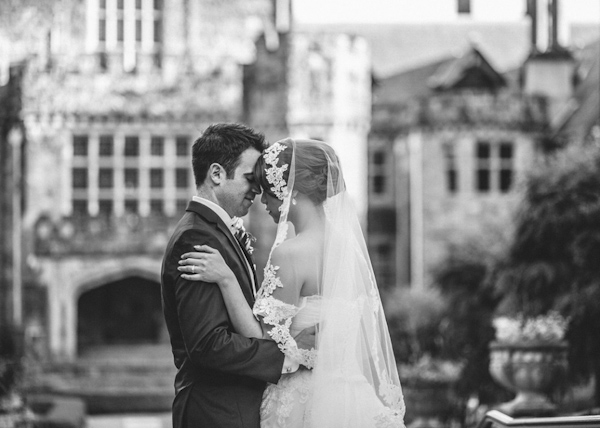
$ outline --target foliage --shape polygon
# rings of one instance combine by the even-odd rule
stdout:
[[[445,309],[445,305],[440,295],[434,290],[399,288],[388,292],[384,295],[383,299],[395,357],[399,363],[408,364],[414,364],[427,355],[435,358],[441,356],[441,351],[443,347],[443,327],[443,316]]]
[[[504,248],[500,240],[494,237],[495,247],[482,238],[473,239],[469,242],[455,245],[449,252],[450,256],[434,270],[434,282],[446,302],[448,310],[445,314],[446,328],[444,332],[445,343],[443,355],[447,358],[461,361],[463,366],[456,388],[458,393],[465,399],[475,394],[481,403],[495,402],[504,397],[505,392],[493,381],[489,372],[489,344],[494,338],[494,329],[492,325],[493,315],[499,301],[490,279],[490,273],[498,257],[498,253]]]
[[[555,154],[539,165],[531,174],[528,180],[522,205],[516,219],[516,232],[506,257],[497,267],[496,284],[502,300],[498,313],[511,314],[522,314],[526,317],[534,317],[555,309],[571,318],[566,335],[570,345],[570,363],[573,380],[584,380],[594,373],[596,378],[596,403],[600,404],[600,301],[600,205],[600,146],[591,144],[587,146],[576,145]]]
[[[20,365],[22,350],[16,339],[17,336],[14,329],[10,325],[0,324],[0,399],[10,395],[18,380],[21,370],[21,365]]]
[[[532,342],[560,342],[564,339],[568,325],[569,319],[560,315],[557,311],[550,311],[548,314],[530,318],[525,318],[522,314],[515,317],[507,317],[505,316],[494,319],[493,324],[496,330],[496,340],[507,343]]]
[[[461,365],[452,361],[441,359],[433,359],[430,355],[426,354],[413,364],[400,364],[399,369],[399,373],[402,380],[403,384],[409,383],[413,380],[417,380],[432,383],[443,383],[454,382],[460,377]]]
[[[54,13],[54,8],[57,3],[65,3],[65,0],[46,0],[42,1],[36,0],[0,0],[0,27],[1,31],[0,35],[7,37],[13,42],[30,37],[32,32],[42,29],[48,29],[51,24],[51,19]]]

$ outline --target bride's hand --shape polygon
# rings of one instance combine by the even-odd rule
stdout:
[[[236,281],[235,275],[226,263],[218,250],[206,245],[193,246],[198,251],[194,252],[189,252],[182,255],[180,260],[178,269],[182,274],[182,278],[192,281],[199,281],[217,283],[222,287]]]

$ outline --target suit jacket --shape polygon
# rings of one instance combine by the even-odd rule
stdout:
[[[163,310],[168,330],[177,373],[175,380],[175,397],[173,405],[173,428],[259,427],[259,412],[263,392],[267,382],[277,383],[281,375],[284,357],[274,341],[247,338],[237,333],[230,321],[222,295],[217,285],[184,280],[177,269],[180,256],[186,252],[194,251],[193,246],[206,244],[220,251],[225,261],[234,273],[249,305],[253,305],[254,299],[251,287],[251,278],[246,267],[244,256],[227,226],[215,212],[198,202],[191,201],[184,215],[176,227],[167,247],[163,261],[161,279]]]

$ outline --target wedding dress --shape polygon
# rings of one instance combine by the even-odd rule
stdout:
[[[353,206],[346,193],[339,161],[331,148],[320,142],[287,139],[272,145],[265,154],[267,180],[272,185],[271,189],[282,202],[276,237],[265,270],[264,280],[258,292],[253,311],[266,325],[271,326],[270,335],[284,353],[304,366],[295,373],[283,376],[276,385],[269,385],[265,391],[261,408],[261,428],[403,428],[404,402],[385,318],[361,228]],[[312,186],[299,186],[298,180],[313,180],[312,176],[300,168],[308,168],[301,158],[302,150],[321,150],[325,152],[318,155],[327,159],[322,175],[326,177],[326,183],[317,184],[326,194],[321,203],[325,218],[322,245],[322,259],[315,268],[318,276],[319,289],[316,295],[298,297],[293,304],[280,300],[281,292],[289,289],[280,277],[280,267],[294,272],[302,272],[312,268],[296,260],[289,260],[290,264],[299,266],[275,266],[272,261],[273,252],[288,238],[289,225],[287,221],[295,189],[306,189]],[[298,349],[293,337],[305,328],[317,325],[316,350],[309,351]],[[287,154],[287,161],[283,158],[282,151]]]

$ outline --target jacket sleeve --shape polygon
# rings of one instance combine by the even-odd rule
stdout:
[[[284,360],[284,356],[273,341],[262,339],[248,338],[234,332],[219,287],[215,284],[182,279],[176,268],[181,255],[194,250],[192,246],[206,244],[220,251],[225,260],[234,272],[241,284],[245,274],[239,261],[233,257],[231,252],[226,250],[218,240],[208,232],[194,229],[184,232],[176,242],[170,255],[172,259],[170,265],[174,267],[175,290],[178,318],[187,353],[193,364],[227,373],[245,376],[276,384],[280,377]]]

